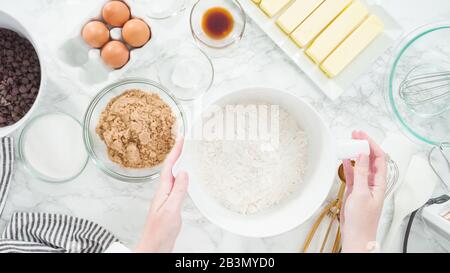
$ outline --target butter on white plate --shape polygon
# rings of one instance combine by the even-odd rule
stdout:
[[[273,17],[274,16],[282,10],[291,0],[261,0],[260,7],[269,17]]]
[[[348,6],[351,4],[352,0],[327,0],[319,6],[291,35],[292,40],[301,48],[307,47],[332,21]]]
[[[327,58],[320,67],[327,76],[334,77],[341,73],[363,50],[384,30],[384,23],[380,19],[373,15],[371,15]]]
[[[285,33],[290,34],[309,16],[311,15],[316,8],[324,2],[324,0],[296,0],[279,18],[276,22],[277,24]]]
[[[334,49],[338,47],[340,43],[344,41],[353,31],[357,29],[360,24],[368,17],[369,13],[366,7],[358,1],[355,1],[326,29],[317,37],[309,48],[304,52],[316,63],[321,63],[325,60],[327,56],[331,54]]]

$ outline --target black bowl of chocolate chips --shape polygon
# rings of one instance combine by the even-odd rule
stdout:
[[[12,30],[0,27],[0,136],[8,134],[15,129],[14,127],[19,127],[19,123],[30,111],[37,99],[41,83],[41,67],[37,52],[29,40],[16,32]]]

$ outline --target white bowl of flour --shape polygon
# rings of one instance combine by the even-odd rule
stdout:
[[[278,90],[263,88],[255,88],[234,92],[217,99],[212,99],[204,108],[203,114],[195,119],[192,127],[187,135],[182,156],[173,171],[187,170],[190,177],[189,194],[201,212],[212,222],[228,231],[244,236],[255,237],[263,237],[274,236],[288,231],[304,223],[318,210],[325,200],[332,186],[336,170],[339,149],[328,128],[320,116],[309,104],[294,96]],[[339,156],[348,158],[361,152],[368,153],[368,143],[351,143],[346,146],[349,153]]]

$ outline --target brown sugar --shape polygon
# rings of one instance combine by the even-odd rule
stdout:
[[[164,102],[158,94],[145,92],[141,90],[128,90],[111,100],[101,114],[96,130],[97,133],[107,146],[109,158],[114,162],[128,168],[144,168],[156,166],[163,162],[166,156],[172,148],[175,142],[173,131],[176,120],[169,105]]]

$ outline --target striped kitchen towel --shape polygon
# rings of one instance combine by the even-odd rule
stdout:
[[[8,253],[13,252],[17,253],[32,252],[71,253],[99,253],[103,252],[113,243],[119,241],[114,235],[96,223],[87,220],[66,215],[44,213],[26,212],[14,213],[10,222],[0,239],[0,253]]]
[[[102,227],[95,223],[87,220],[65,215],[43,213],[25,212],[14,213],[9,223],[0,238],[0,253],[23,253],[30,252],[53,253],[64,253],[68,252],[85,253],[94,253],[103,252],[113,243],[118,241],[114,235]],[[7,197],[14,166],[14,160],[13,139],[8,137],[0,138],[0,217],[3,210]]]
[[[0,199],[0,217],[3,211],[6,201],[7,197],[14,166],[14,144],[13,139],[9,137],[5,137],[0,140]]]

